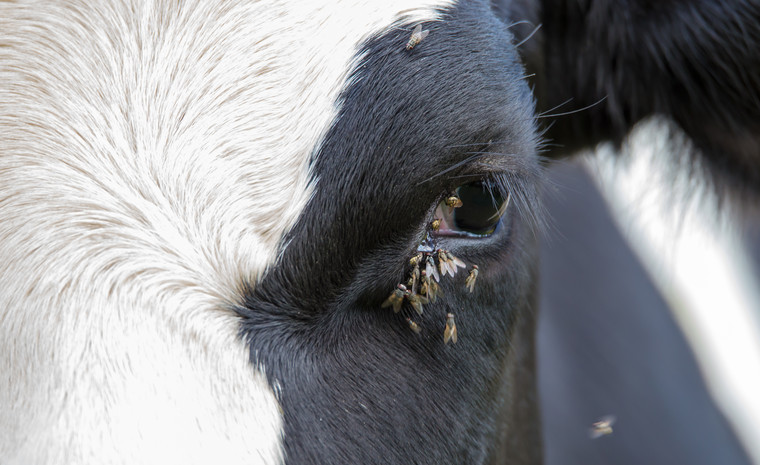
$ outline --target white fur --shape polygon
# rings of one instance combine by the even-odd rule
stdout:
[[[307,163],[336,114],[335,101],[352,66],[358,43],[400,19],[410,23],[437,19],[432,7],[448,5],[446,0],[326,2],[321,6],[310,0],[252,2],[234,1],[65,1],[24,3],[0,2],[0,371],[0,463],[268,463],[283,460],[281,410],[263,372],[252,367],[245,345],[237,338],[238,321],[225,305],[236,300],[242,280],[254,282],[274,259],[278,242],[295,221],[311,194]]]

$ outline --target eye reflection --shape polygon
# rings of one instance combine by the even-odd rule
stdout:
[[[439,204],[435,213],[435,218],[441,220],[437,230],[432,233],[438,236],[479,237],[488,237],[496,231],[509,205],[509,194],[505,199],[500,193],[499,189],[487,181],[477,181],[463,185],[456,189],[456,195],[461,201],[461,207],[451,208],[447,198]]]

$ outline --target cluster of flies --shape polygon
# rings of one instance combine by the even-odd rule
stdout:
[[[454,277],[459,268],[466,268],[464,262],[446,250],[438,249],[432,252],[419,252],[412,257],[409,262],[412,268],[406,285],[399,283],[397,287],[383,303],[382,308],[392,307],[395,314],[401,310],[404,301],[408,302],[418,315],[423,315],[423,305],[436,302],[441,293],[439,284],[441,277],[448,275]],[[444,343],[457,343],[457,330],[453,313],[447,313],[444,332]],[[422,30],[422,25],[418,24],[414,29],[406,45],[406,50],[411,50],[429,35],[429,30]],[[479,271],[477,265],[473,265],[471,270],[465,281],[466,286],[472,294]],[[449,196],[444,203],[452,210],[462,206],[461,200],[456,196]],[[409,327],[415,333],[421,333],[421,327],[408,316],[406,320]],[[436,232],[439,228],[442,220],[437,218],[431,222],[431,229]]]
[[[406,285],[399,283],[396,288],[382,304],[382,308],[392,307],[395,314],[400,311],[404,302],[408,302],[418,315],[423,315],[423,305],[434,303],[442,294],[439,284],[441,277],[445,278],[448,273],[453,279],[459,268],[466,268],[465,263],[445,249],[436,249],[432,252],[417,252],[409,261],[411,269]],[[444,343],[457,343],[457,330],[453,313],[447,313],[444,332]],[[478,266],[473,265],[465,281],[466,288],[472,293],[479,273]],[[462,206],[462,201],[456,196],[452,195],[445,200],[447,207],[452,210]],[[421,329],[419,325],[410,318],[406,318],[409,328],[416,333],[420,333]],[[442,220],[436,218],[431,222],[431,230],[438,231]]]

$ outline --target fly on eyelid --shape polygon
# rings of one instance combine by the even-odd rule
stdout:
[[[458,271],[457,268],[466,268],[466,266],[464,262],[447,251],[447,256],[448,258],[454,274]]]
[[[422,254],[420,253],[412,259],[413,263],[413,267],[411,279],[412,283],[411,288],[411,294],[417,294],[417,288],[420,278],[420,262],[422,259]]]
[[[431,278],[427,274],[425,270],[423,270],[421,280],[422,280],[421,293],[426,296],[430,303],[436,303],[437,298],[440,294],[440,288],[438,284]]]
[[[419,315],[423,315],[423,309],[422,305],[429,303],[429,300],[424,296],[418,294],[414,294],[408,291],[407,290],[406,296],[410,303],[414,309]]]
[[[447,272],[451,277],[454,277],[457,271],[457,262],[461,264],[461,268],[465,266],[463,262],[457,258],[452,255],[448,251],[444,250],[439,250],[439,267],[441,267],[442,275],[445,276]]]
[[[440,276],[436,267],[433,256],[432,254],[427,256],[426,263],[426,267],[425,269],[427,273],[428,277],[433,278],[436,282],[440,282]]]
[[[398,286],[384,302],[382,303],[381,308],[392,306],[394,313],[398,313],[400,310],[403,303],[404,298],[408,292],[407,288],[402,284],[398,284]]]
[[[440,249],[438,251],[438,268],[442,277],[445,277],[448,271],[448,259],[444,250]]]
[[[410,329],[417,334],[421,333],[421,329],[418,324],[413,321],[409,318],[406,318],[406,320]]]
[[[469,290],[470,293],[472,293],[479,273],[478,265],[472,265],[472,268],[468,276],[465,281],[465,285]]]
[[[444,200],[445,205],[447,206],[449,210],[448,213],[451,214],[452,213],[454,209],[461,207],[463,204],[460,198],[456,195],[451,195],[453,196],[450,196]]]

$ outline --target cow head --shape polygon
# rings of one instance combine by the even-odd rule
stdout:
[[[324,2],[300,1],[46,1],[31,3],[0,2],[0,322],[0,461],[4,463],[152,462],[173,463],[535,463],[541,459],[534,381],[536,233],[540,228],[541,138],[531,89],[517,51],[543,17],[546,30],[523,48],[543,111],[574,98],[574,108],[588,108],[551,130],[573,149],[605,139],[621,140],[632,124],[655,112],[672,117],[706,154],[712,168],[757,191],[757,125],[756,34],[724,35],[715,31],[755,31],[757,13],[752,1],[690,8],[668,3],[649,15],[646,2],[574,1],[457,2],[449,0]],[[441,249],[467,267],[441,280],[439,300],[419,307],[420,280],[408,282],[417,253],[441,267]],[[400,309],[383,305],[399,286]],[[459,194],[464,205],[451,209],[446,199]],[[476,265],[479,273],[473,289],[466,273]],[[457,343],[445,341],[456,324]]]
[[[3,455],[21,461],[61,463],[95,457],[107,461],[247,461],[305,463],[485,463],[497,456],[537,461],[539,447],[533,376],[536,199],[540,176],[534,106],[508,24],[497,18],[486,3],[458,5],[446,1],[333,4],[234,1],[216,5],[206,2],[3,5],[2,72],[10,86],[3,103],[0,299],[6,379],[1,387]],[[437,264],[439,248],[480,270],[472,294],[465,285],[467,270],[441,280],[439,298],[419,315],[406,301],[398,313],[380,305],[411,272],[410,258],[423,249]],[[461,220],[473,211],[474,202],[444,213],[440,204],[463,188],[493,214]],[[458,343],[443,343],[447,314],[455,314]],[[423,25],[427,36],[414,46],[406,46],[416,25]],[[443,227],[435,231],[430,223],[441,216]]]

